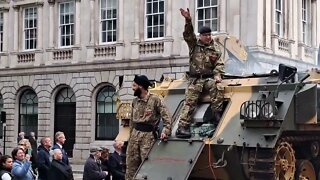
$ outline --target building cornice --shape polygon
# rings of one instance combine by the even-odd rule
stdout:
[[[141,67],[147,69],[156,68],[175,67],[188,66],[188,57],[169,57],[171,58],[143,59],[135,60],[131,59],[121,60],[112,60],[96,62],[91,63],[73,64],[62,64],[46,65],[34,67],[23,67],[0,69],[0,77],[4,77],[22,75],[29,75],[52,74],[71,73],[90,72],[107,71],[126,70],[130,70],[141,69]]]
[[[36,6],[41,6],[41,8],[44,4],[44,0],[33,0],[17,1],[18,0],[14,1],[13,8],[15,8],[15,9],[20,7],[21,6],[28,5],[32,5],[32,4]]]

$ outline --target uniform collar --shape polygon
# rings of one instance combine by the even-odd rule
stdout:
[[[214,40],[211,41],[209,45],[207,45],[203,44],[199,39],[197,42],[197,45],[206,47],[210,47],[214,46]]]
[[[151,95],[149,91],[147,95],[145,98],[142,98],[144,99],[138,98],[138,101],[142,101],[147,102],[150,97],[150,96]]]

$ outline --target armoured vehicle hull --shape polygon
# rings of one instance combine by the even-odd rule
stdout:
[[[260,179],[273,179],[280,180],[307,179],[312,180],[320,179],[320,127],[317,115],[318,107],[318,72],[312,71],[312,77],[298,81],[293,74],[295,70],[290,67],[282,66],[278,73],[273,72],[269,74],[238,77],[228,77],[222,81],[225,86],[224,103],[224,112],[218,124],[214,124],[214,120],[210,109],[210,99],[205,91],[193,116],[194,123],[192,127],[193,135],[191,139],[177,139],[174,134],[177,128],[177,123],[180,111],[183,104],[185,90],[188,82],[184,79],[172,81],[167,79],[163,84],[151,91],[164,96],[165,101],[173,116],[174,123],[172,135],[167,142],[157,141],[149,153],[148,157],[141,165],[135,176],[136,179],[150,179],[155,180],[160,179],[219,179],[225,180]]]

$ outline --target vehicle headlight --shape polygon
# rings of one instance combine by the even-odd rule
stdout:
[[[252,102],[253,103],[249,103],[245,109],[245,114],[247,115],[244,115],[248,118],[252,118],[250,119],[255,118],[260,114],[260,109],[258,105],[257,104]]]
[[[270,103],[265,103],[261,108],[261,109],[262,114],[260,115],[267,119],[269,119],[273,117],[275,115],[273,107]]]

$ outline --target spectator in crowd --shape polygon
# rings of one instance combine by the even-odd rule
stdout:
[[[35,176],[32,170],[31,165],[30,156],[29,154],[25,154],[24,150],[22,148],[16,147],[18,148],[13,149],[12,154],[14,161],[12,169],[12,175],[13,175],[15,179],[22,180],[35,180]]]
[[[68,165],[67,165],[62,161],[63,157],[62,151],[59,149],[54,149],[53,152],[53,158],[49,172],[48,180],[73,180],[73,173],[71,167]]]
[[[23,139],[19,141],[18,147],[23,149],[26,155],[27,153],[30,157],[30,161],[33,163],[31,164],[36,164],[36,159],[35,159],[32,157],[33,151],[30,143],[28,139]],[[33,172],[35,172],[34,170]]]
[[[55,143],[52,148],[53,150],[56,149],[60,149],[63,155],[62,161],[67,165],[69,165],[69,162],[67,153],[64,149],[63,146],[66,140],[65,136],[63,132],[58,131],[57,133],[56,131],[55,138]]]
[[[29,139],[29,143],[30,141],[32,151],[31,156],[32,168],[34,172],[36,172],[37,164],[37,160],[36,162],[37,158],[37,139],[34,132],[30,132]]]
[[[43,137],[40,142],[41,144],[38,148],[38,155],[37,159],[38,165],[38,169],[39,175],[38,180],[47,180],[51,162],[50,161],[50,155],[51,139],[48,137]]]
[[[31,145],[28,139],[23,139],[19,141],[18,146],[20,148],[24,150],[25,154],[29,154],[31,157],[32,153],[32,150]]]
[[[106,171],[102,171],[101,167],[101,163],[100,159],[102,150],[101,148],[91,148],[90,150],[90,154],[88,158],[85,163],[84,168],[83,176],[83,180],[103,180],[108,176],[108,172]]]
[[[104,147],[101,147],[102,150],[100,159],[101,161],[101,167],[102,171],[108,171],[109,173],[108,163],[109,153],[109,149]],[[107,177],[106,176],[105,180],[110,180],[110,172]]]
[[[23,132],[21,132],[18,134],[17,141],[19,145],[19,142],[23,139],[25,139],[24,135],[25,137],[25,133]]]
[[[125,172],[123,172],[122,163],[122,156],[121,158],[122,148],[124,143],[121,141],[116,141],[113,145],[113,146],[115,150],[110,156],[108,161],[109,165],[109,169],[112,176],[112,180],[124,180],[125,178]]]
[[[11,173],[13,161],[12,157],[8,155],[3,155],[5,156],[1,156],[0,161],[0,179],[3,180],[11,180],[13,176]]]

